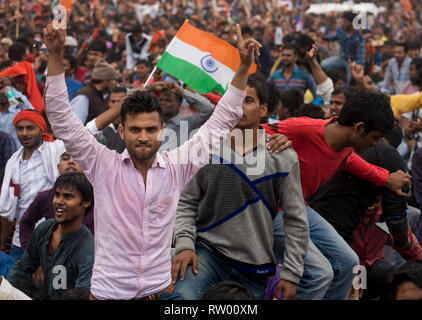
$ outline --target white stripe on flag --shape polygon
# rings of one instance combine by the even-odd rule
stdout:
[[[214,58],[211,59],[209,52],[202,51],[193,46],[186,43],[176,37],[175,36],[167,48],[167,52],[171,55],[175,57],[186,61],[197,67],[202,70],[211,77],[217,82],[225,89],[226,89],[233,78],[235,73],[234,71]]]

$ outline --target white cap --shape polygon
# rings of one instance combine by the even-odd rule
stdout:
[[[74,37],[70,36],[68,36],[66,37],[65,46],[72,46],[77,47],[78,45],[77,41]]]

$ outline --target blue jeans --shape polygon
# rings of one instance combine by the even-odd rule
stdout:
[[[252,274],[246,274],[232,267],[219,257],[199,243],[197,243],[195,247],[195,252],[198,258],[198,273],[194,274],[192,270],[192,265],[188,265],[183,282],[178,277],[178,279],[175,285],[175,293],[179,293],[185,300],[200,300],[203,294],[208,287],[222,281],[235,281],[244,285],[253,292],[257,299],[264,299],[267,280],[263,276],[258,277]]]
[[[318,249],[313,242],[309,240],[308,250],[304,262],[304,268],[303,275],[300,279],[296,289],[296,300],[320,300],[324,298],[333,278],[333,270],[330,263]],[[276,258],[277,264],[282,264],[284,259],[285,237],[283,217],[283,211],[279,211],[274,221],[274,245],[273,249]]]
[[[13,245],[12,244],[9,255],[5,254],[4,252],[0,252],[0,275],[2,275],[6,279],[8,275],[15,262],[21,258],[24,252],[21,248]]]
[[[326,71],[334,69],[343,69],[346,73],[347,79],[347,83],[350,83],[351,78],[351,74],[348,62],[339,56],[331,56],[321,62],[321,66]]]
[[[160,298],[156,299],[159,300],[184,300],[182,296],[180,294],[173,292],[165,292],[161,294]]]
[[[332,225],[328,222],[314,210],[310,207],[306,206],[310,231],[310,237],[312,241],[321,253],[327,258],[331,265],[334,273],[334,277],[328,290],[324,297],[327,300],[345,300],[351,287],[355,275],[352,270],[359,265],[359,259],[357,255],[345,241],[337,232]]]

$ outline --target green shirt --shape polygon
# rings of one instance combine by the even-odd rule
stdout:
[[[32,286],[32,275],[41,264],[45,279],[45,283],[47,287],[49,298],[53,300],[60,299],[62,294],[68,289],[73,288],[90,288],[90,284],[94,259],[94,237],[89,229],[84,225],[78,230],[68,234],[64,234],[53,257],[48,253],[48,249],[51,237],[53,232],[57,226],[55,219],[50,219],[41,223],[34,231],[31,236],[27,249],[21,259],[17,261],[10,271],[7,280],[14,286],[19,283],[24,283]],[[24,292],[30,296],[30,293]]]

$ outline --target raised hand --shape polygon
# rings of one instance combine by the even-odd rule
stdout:
[[[349,65],[352,77],[357,81],[363,81],[364,74],[364,70],[363,66],[349,60]]]
[[[66,30],[64,29],[56,29],[51,25],[53,24],[48,24],[46,28],[43,29],[44,35],[44,42],[48,50],[50,56],[51,55],[62,55],[65,43],[66,37]]]
[[[311,60],[312,60],[316,59],[318,50],[318,48],[316,44],[313,44],[311,49],[310,50],[306,52],[306,59]]]
[[[242,35],[240,25],[236,23],[237,40],[237,44],[240,57],[241,63],[242,64],[246,66],[250,66],[254,60],[254,53],[258,55],[259,57],[260,53],[259,50],[262,46],[259,42],[252,38],[252,37],[245,40]]]

